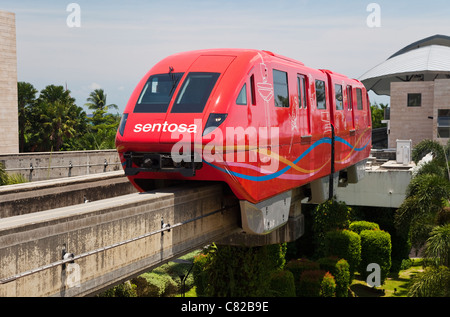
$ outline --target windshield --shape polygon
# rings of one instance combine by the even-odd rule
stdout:
[[[173,113],[200,113],[202,112],[211,93],[221,73],[194,72],[190,72],[186,77],[176,99],[171,111]]]
[[[180,80],[184,73],[168,73],[164,74],[159,74],[150,76],[139,97],[134,110],[135,113],[165,113],[167,110],[173,94],[177,87]]]

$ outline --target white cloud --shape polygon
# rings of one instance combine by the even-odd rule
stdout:
[[[100,84],[94,82],[88,87],[92,90],[100,89],[102,88]]]

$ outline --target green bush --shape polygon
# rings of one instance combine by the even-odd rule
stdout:
[[[335,279],[331,273],[327,272],[326,272],[321,283],[321,289],[320,296],[323,297],[335,297],[336,295],[336,284]]]
[[[208,277],[206,269],[210,259],[207,254],[201,253],[194,258],[192,273],[194,278],[194,285],[196,286],[196,290],[197,296],[201,297],[206,296],[207,289],[208,285]]]
[[[136,290],[137,287],[129,281],[125,281],[127,282],[122,283],[107,290],[96,296],[99,297],[137,297],[138,295],[137,291]]]
[[[350,230],[360,234],[361,231],[366,230],[373,230],[380,229],[378,224],[373,222],[363,221],[355,221],[351,223],[349,227]]]
[[[286,244],[280,244],[258,247],[245,247],[216,245],[214,244],[209,247],[205,258],[197,258],[194,267],[194,278],[198,293],[202,296],[229,297],[242,297],[267,296],[270,292],[270,279],[268,278],[272,272],[283,268],[285,260]]]
[[[320,258],[323,256],[324,241],[324,237],[328,231],[337,230],[348,229],[350,222],[351,214],[352,210],[343,202],[339,202],[333,199],[325,202],[319,205],[314,209],[313,214],[313,223],[314,239],[316,247],[316,252]]]
[[[355,271],[356,271],[361,260],[361,241],[360,236],[356,233],[352,231],[348,230],[337,230],[333,231],[330,231],[326,233],[324,242],[325,246],[325,256],[335,256],[339,258],[345,258],[349,265],[350,275],[350,284],[353,279]]]
[[[382,230],[364,230],[360,232],[361,242],[361,259],[359,271],[364,279],[372,272],[367,272],[367,266],[371,263],[375,263],[379,265],[381,270],[381,284],[383,284],[389,272],[391,265],[391,238],[390,234]]]
[[[335,296],[335,290],[336,286],[334,278],[330,273],[323,270],[307,270],[302,273],[300,279],[299,288],[299,297],[331,297]]]
[[[294,276],[292,272],[287,270],[280,271],[275,271],[271,273],[270,280],[270,295],[274,297],[295,297],[296,293],[294,280]]]
[[[340,259],[336,257],[325,257],[327,258],[322,258],[317,261],[320,265],[320,269],[330,272],[334,277],[336,285],[336,297],[348,297],[348,290],[350,283],[350,267],[348,263],[345,259]]]
[[[302,259],[291,260],[287,263],[285,268],[291,272],[292,272],[294,278],[296,293],[297,296],[299,296],[300,288],[300,279],[303,272],[307,270],[317,270],[320,268],[318,263],[312,261],[307,259],[301,258]]]
[[[160,297],[171,296],[177,294],[179,289],[178,284],[168,275],[164,273],[154,272],[148,272],[140,275],[141,279],[137,280],[132,280],[138,287],[137,293],[143,297]],[[142,280],[144,278],[145,282]]]

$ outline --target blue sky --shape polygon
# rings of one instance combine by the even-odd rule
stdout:
[[[173,0],[155,1],[151,0],[113,1],[41,1],[3,0],[0,9],[16,13],[17,52],[18,58],[18,80],[30,82],[39,90],[50,84],[67,85],[79,106],[83,106],[90,92],[96,88],[103,88],[107,95],[107,102],[117,104],[122,112],[135,86],[142,77],[156,62],[173,53],[196,49],[230,47],[265,49],[302,61],[310,67],[328,69],[356,78],[383,61],[398,50],[415,41],[436,34],[450,35],[450,5],[448,1],[435,0],[423,1],[370,1],[354,0],[338,1],[280,0],[276,1],[260,0]],[[69,28],[65,20],[72,13],[65,10],[71,2],[79,3],[81,23],[80,27]],[[367,7],[371,2],[378,3],[380,10],[380,27],[368,27],[366,20],[371,13],[367,11]],[[372,101],[389,102],[389,99],[371,94]]]

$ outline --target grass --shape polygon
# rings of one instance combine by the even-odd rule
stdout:
[[[400,271],[399,274],[394,276],[392,275],[387,278],[384,284],[379,287],[374,288],[367,286],[366,282],[360,279],[358,275],[356,275],[352,285],[351,286],[351,290],[354,292],[355,296],[362,297],[406,297],[408,290],[408,286],[412,278],[416,274],[423,271],[422,263],[422,259],[414,259],[413,263],[411,267],[405,270]]]

